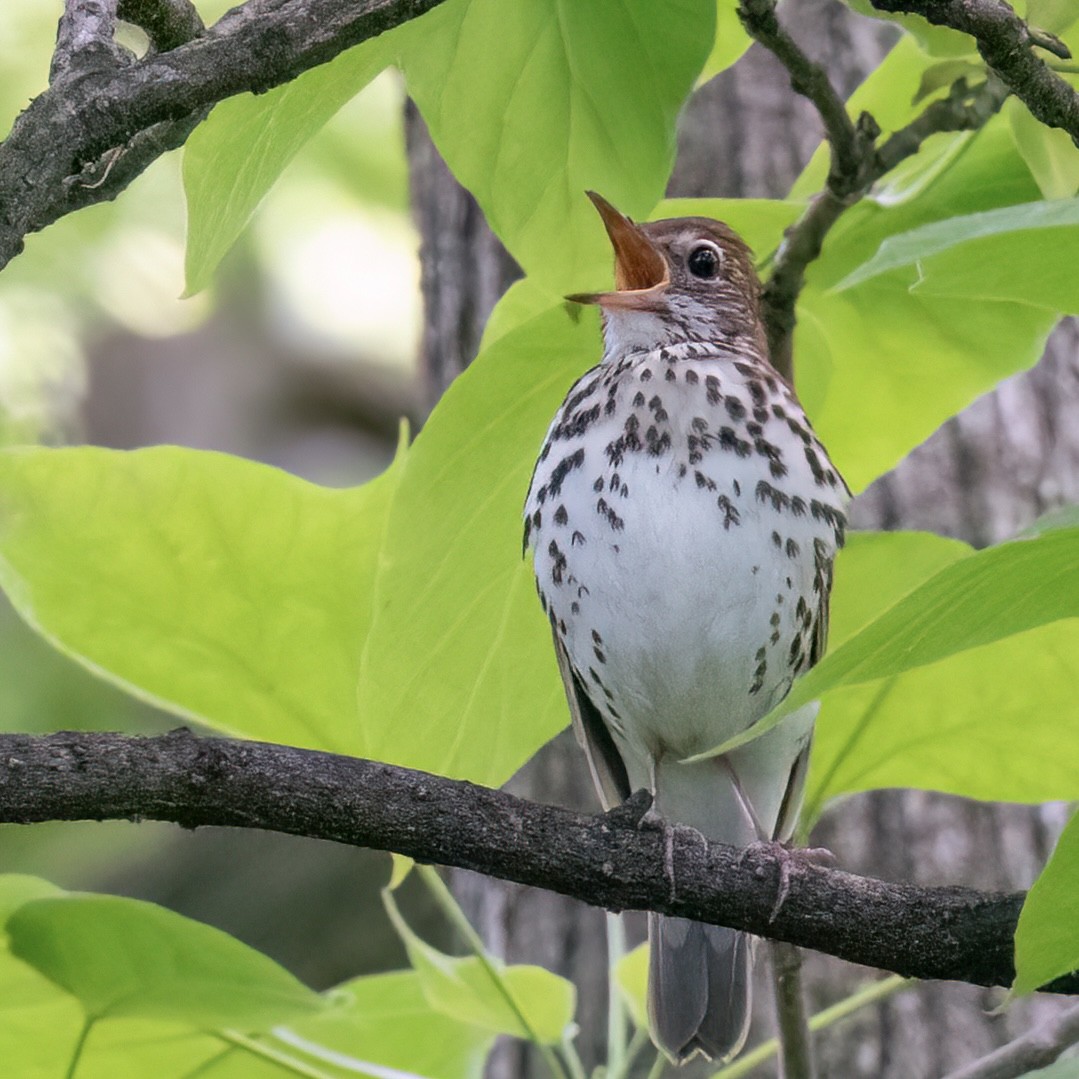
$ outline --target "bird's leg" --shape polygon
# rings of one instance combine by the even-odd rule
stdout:
[[[835,864],[834,854],[825,848],[805,848],[793,849],[789,843],[778,840],[761,822],[743,788],[733,765],[727,757],[718,758],[728,771],[735,792],[741,806],[757,835],[757,839],[742,851],[743,858],[751,852],[760,851],[771,855],[776,859],[778,866],[777,894],[769,915],[769,924],[774,922],[789,894],[792,865],[799,860],[813,864]]]

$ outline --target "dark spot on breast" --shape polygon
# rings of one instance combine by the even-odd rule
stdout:
[[[563,481],[570,471],[583,465],[585,453],[584,448],[580,447],[572,454],[564,458],[556,465],[552,471],[548,486],[550,495],[560,494]]]
[[[699,383],[699,376],[697,371],[691,367],[686,369],[685,374],[685,380],[687,384],[694,385]]]
[[[726,410],[730,418],[735,421],[741,421],[746,415],[746,408],[742,401],[735,397],[728,395],[724,402]]]
[[[643,392],[637,391],[633,399],[633,403],[634,407],[644,407],[646,400]]]
[[[731,427],[721,427],[719,434],[719,444],[722,449],[734,451],[738,457],[748,457],[751,451],[750,443],[738,437]]]
[[[723,525],[725,530],[729,530],[732,525],[736,526],[740,524],[740,515],[738,510],[731,502],[726,495],[720,495],[717,500],[718,507],[723,511],[724,517]]]

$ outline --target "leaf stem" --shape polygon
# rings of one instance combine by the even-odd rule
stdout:
[[[536,1046],[555,1079],[571,1079],[567,1069],[549,1045],[541,1040],[522,1010],[490,956],[483,941],[464,913],[450,890],[434,868],[428,865],[417,865],[415,870],[451,924],[461,935],[468,947],[479,961],[498,992],[514,1015],[529,1041]]]
[[[869,985],[812,1016],[807,1024],[812,1032],[823,1030],[865,1007],[878,1002],[914,984],[914,980],[894,975]],[[777,1039],[770,1039],[741,1056],[738,1060],[714,1073],[709,1079],[742,1079],[779,1052],[779,1043]]]
[[[773,981],[782,1065],[783,1079],[815,1079],[816,1070],[805,1004],[802,974],[802,956],[799,947],[785,942],[776,941],[771,944]]]
[[[74,1079],[88,1036],[96,1020],[94,1016],[86,1016],[76,1041],[66,1074],[65,1079]]]
[[[620,915],[606,912],[607,961],[608,965],[608,996],[607,1071],[608,1079],[623,1079],[627,1069],[627,1017],[625,1005],[617,984],[615,974],[616,967],[626,952],[626,940],[624,926]]]
[[[292,1056],[284,1051],[276,1049],[236,1031],[224,1030],[215,1032],[217,1037],[231,1046],[236,1047],[275,1064],[305,1079],[333,1079],[332,1075]]]

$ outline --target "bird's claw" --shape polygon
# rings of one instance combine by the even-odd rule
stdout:
[[[778,868],[778,875],[776,897],[768,917],[768,924],[773,924],[778,916],[789,894],[792,866],[799,863],[817,866],[832,866],[836,864],[836,858],[833,852],[826,848],[793,848],[788,844],[779,841],[757,840],[743,849],[740,859],[759,853],[766,854],[776,861]]]

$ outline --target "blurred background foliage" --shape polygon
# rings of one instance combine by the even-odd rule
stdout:
[[[291,164],[206,291],[184,299],[184,205],[178,152],[160,159],[115,202],[91,207],[28,239],[26,251],[0,275],[0,442],[82,442],[120,448],[171,442],[265,461],[329,486],[356,484],[380,472],[393,456],[398,414],[418,419],[421,407],[415,367],[421,315],[417,234],[409,217],[401,80],[390,70],[344,107]],[[193,833],[157,823],[0,826],[0,869],[40,875],[64,887],[148,898],[225,929],[279,960],[316,988],[333,984],[358,972],[404,965],[405,953],[385,920],[377,889],[389,872],[386,856],[267,834],[221,830]],[[0,729],[15,731],[74,729],[166,730],[177,723],[78,667],[29,630],[0,596],[0,655],[10,676],[0,678]],[[46,82],[58,11],[50,4],[15,5],[0,23],[0,135]],[[401,900],[412,922],[425,928],[428,905],[407,882]],[[232,5],[222,0],[202,0],[199,10],[209,23]]]

